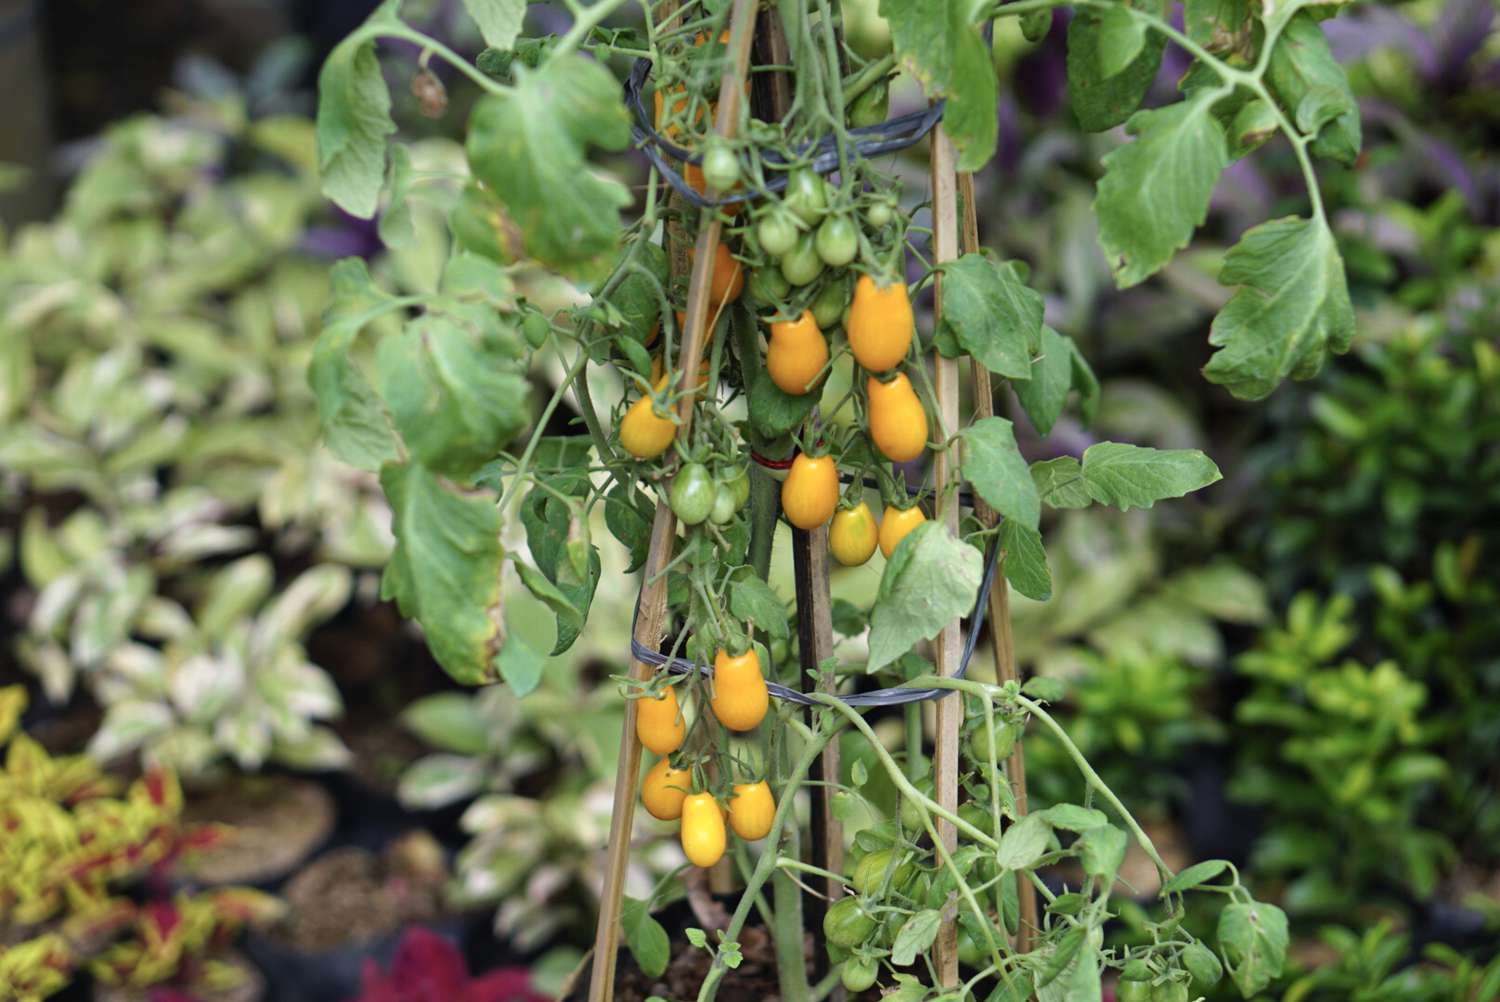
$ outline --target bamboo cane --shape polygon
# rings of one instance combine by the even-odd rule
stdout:
[[[958,227],[955,158],[953,146],[941,124],[931,133],[932,257],[934,266],[955,259],[958,253]],[[937,700],[934,760],[935,782],[938,803],[951,812],[957,809],[958,739],[963,717],[963,700],[951,694]],[[960,519],[955,446],[938,451],[935,458],[936,516],[954,536],[958,536]],[[959,428],[959,384],[957,360],[934,355],[934,383],[941,436],[952,436]],[[935,957],[941,986],[958,985],[957,902],[952,895],[942,910],[942,922],[935,945]],[[959,667],[962,643],[960,621],[956,618],[941,630],[936,645],[938,675],[953,675]],[[949,821],[938,819],[938,837],[951,853],[957,846],[957,832]],[[935,292],[935,322],[941,319],[943,283],[939,272]]]
[[[608,854],[606,859],[589,992],[589,1002],[608,1002],[612,999],[620,923],[620,911],[638,791],[641,747],[636,735],[637,704],[633,699],[626,702],[613,800]],[[678,372],[697,374],[703,354],[713,260],[720,238],[721,225],[716,213],[704,212],[701,219],[692,266]],[[661,644],[666,614],[667,576],[658,573],[670,559],[677,523],[666,501],[658,501],[649,545],[635,639],[647,647],[656,648]],[[722,77],[715,129],[723,137],[733,137],[738,125],[743,84],[747,71],[757,0],[735,0],[731,15],[729,50],[732,62]],[[690,434],[695,395],[685,394],[678,409],[680,439]],[[637,660],[632,662],[631,678],[642,681],[650,679],[653,667]]]
[[[1009,603],[1008,583],[1004,575],[1005,552],[998,556],[999,565],[989,598],[988,623],[997,666],[997,680],[1001,683],[1020,678],[1016,662]],[[1019,952],[1029,952],[1032,948],[1038,921],[1036,891],[1023,873],[1016,873],[1020,922],[1015,946]],[[965,172],[958,175],[959,193],[963,207],[962,251],[967,254],[979,250],[977,214],[972,174]],[[1028,811],[1023,742],[1017,739],[1007,762],[1006,770],[1019,818]],[[976,419],[991,417],[994,412],[990,372],[976,359],[972,359]],[[997,525],[999,515],[979,497],[975,497],[975,512],[986,529]]]

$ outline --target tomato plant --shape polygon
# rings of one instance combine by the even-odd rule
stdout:
[[[775,25],[750,2],[641,4],[638,27],[604,27],[621,0],[568,5],[576,20],[558,38],[520,40],[521,4],[466,0],[491,47],[476,66],[402,21],[400,0],[388,0],[330,56],[321,74],[317,152],[327,195],[397,235],[423,193],[399,150],[376,42],[402,39],[469,77],[482,92],[467,123],[467,173],[446,197],[453,252],[430,294],[398,297],[377,288],[359,263],[342,264],[311,372],[329,446],[344,459],[377,473],[394,509],[396,547],[382,589],[423,626],[437,660],[460,681],[508,683],[523,695],[584,630],[601,571],[595,536],[600,521],[644,571],[625,694],[630,701],[598,944],[612,958],[640,745],[659,755],[641,792],[650,814],[679,821],[683,855],[700,868],[744,850],[744,895],[719,939],[698,999],[707,1002],[739,956],[736,938],[757,907],[783,953],[781,996],[807,1002],[799,869],[853,892],[828,906],[820,930],[846,985],[893,984],[910,1000],[993,986],[1015,998],[1098,999],[1104,970],[1144,964],[1157,997],[1173,997],[1214,958],[1248,998],[1278,973],[1286,948],[1285,916],[1251,897],[1229,863],[1213,860],[1174,875],[1139,824],[1046,711],[1046,684],[1022,684],[1002,662],[997,685],[964,678],[960,624],[998,587],[1043,600],[1053,589],[1040,530],[1044,509],[1149,507],[1220,479],[1204,454],[1100,441],[1078,454],[1027,464],[992,390],[1004,380],[1033,426],[1050,427],[1067,407],[1090,419],[1100,386],[1073,340],[1049,327],[1025,265],[984,254],[971,225],[960,242],[958,202],[996,148],[997,87],[982,25],[1015,16],[1028,36],[1046,32],[1056,1],[891,0],[781,4]],[[1154,10],[1112,0],[1075,0],[1067,40],[1075,110],[1090,131],[1126,124],[1131,139],[1105,156],[1095,204],[1100,242],[1121,287],[1148,280],[1193,238],[1221,172],[1279,131],[1287,139],[1305,180],[1309,212],[1256,225],[1225,258],[1219,277],[1231,290],[1212,327],[1206,377],[1247,400],[1267,396],[1284,377],[1307,377],[1349,340],[1353,313],[1314,172],[1316,157],[1352,161],[1360,146],[1357,108],[1311,9],[1298,2],[1240,7],[1189,3],[1182,30]],[[859,674],[905,710],[907,745],[891,752],[870,725],[882,704],[858,700],[805,613],[828,582],[803,583],[795,647],[787,601],[767,580],[777,521],[786,516],[802,556],[814,545],[855,566],[883,551]],[[861,855],[849,875],[794,858],[796,798],[826,791],[868,820],[849,847]],[[1047,729],[1086,780],[1088,801],[1027,812],[1013,749],[1031,725]],[[1127,845],[1134,841],[1156,868],[1165,915],[1131,948],[1104,947],[1102,931]],[[879,157],[923,141],[931,156],[930,226],[899,208],[922,200]],[[846,727],[869,753],[852,775],[808,787],[809,769]],[[1189,57],[1179,101],[1140,111],[1169,41]],[[1223,895],[1215,954],[1183,929],[1187,891]],[[879,122],[893,77],[905,70],[942,104]],[[1086,876],[1079,890],[1035,901],[1034,870],[1069,860]],[[634,146],[649,159],[639,200],[597,156]],[[936,783],[919,785],[927,759],[917,700],[937,700]],[[777,31],[790,64],[752,67],[751,35]],[[548,631],[501,614],[520,602],[548,610]],[[864,495],[872,483],[886,506],[878,529]],[[609,997],[608,964],[595,965],[594,999]],[[755,97],[750,81],[764,70],[784,83]],[[794,697],[817,708],[808,722],[780,701]],[[871,769],[899,799],[877,804]],[[960,413],[960,382],[973,389],[974,413]],[[587,434],[555,434],[571,411]],[[910,971],[931,950],[930,979]],[[845,845],[820,847],[831,865]]]

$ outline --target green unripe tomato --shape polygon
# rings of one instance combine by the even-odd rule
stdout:
[[[740,166],[737,158],[731,149],[721,141],[711,140],[706,144],[701,167],[704,179],[710,188],[719,192],[725,192],[733,188],[740,178]]]
[[[1148,980],[1126,980],[1122,978],[1116,985],[1115,994],[1116,1002],[1152,1002],[1153,988]]]
[[[957,955],[960,963],[966,967],[977,969],[986,966],[987,952],[981,943],[975,939],[966,926],[960,925],[957,936]]]
[[[716,488],[706,467],[702,463],[691,462],[684,465],[675,476],[670,493],[670,505],[677,518],[686,525],[695,526],[709,518],[715,504]]]
[[[1189,1002],[1190,996],[1189,987],[1185,981],[1169,981],[1155,986],[1152,990],[1150,997],[1151,1002]]]
[[[855,865],[851,874],[851,885],[860,895],[869,895],[878,892],[884,883],[896,854],[891,847],[872,851],[861,858]],[[894,868],[889,887],[896,890],[903,890],[915,873],[915,867],[908,861],[904,861]]]
[[[824,915],[823,928],[826,939],[831,944],[851,949],[865,942],[875,931],[877,924],[876,918],[868,913],[858,898],[844,897],[832,904]]]
[[[979,725],[969,736],[967,744],[968,751],[974,765],[982,769],[988,769],[990,750],[992,743],[997,764],[1003,764],[1012,752],[1016,737],[1016,728],[1012,724],[1002,721],[996,721],[993,734],[981,719]]]
[[[732,469],[721,481],[729,486],[736,502],[736,511],[748,501],[751,491],[750,473],[747,466],[740,466]]]
[[[916,802],[910,798],[903,796],[900,803],[899,817],[902,828],[906,832],[919,834],[925,832],[920,811]],[[931,779],[924,779],[917,782],[915,786],[924,796],[931,798],[934,794],[934,787]]]
[[[792,249],[780,258],[780,269],[786,280],[794,286],[804,286],[815,280],[822,272],[824,264],[815,247],[813,238],[809,235],[803,235]]]
[[[863,992],[874,985],[878,972],[878,965],[876,961],[858,957],[852,957],[844,962],[840,972],[840,980],[846,991],[853,993]]]
[[[809,307],[820,329],[826,331],[838,324],[850,299],[847,281],[841,276],[827,282],[815,297]]]
[[[848,264],[855,258],[859,248],[858,232],[853,221],[844,215],[834,215],[825,219],[816,232],[815,245],[818,254],[825,264],[834,267],[842,267]]]
[[[789,213],[783,209],[773,208],[761,216],[756,226],[756,237],[763,251],[771,257],[779,257],[791,250],[796,244],[799,234],[798,228]]]
[[[749,293],[756,302],[768,305],[783,301],[790,291],[790,285],[778,266],[768,264],[753,270],[749,277]]]
[[[888,116],[889,102],[888,82],[882,80],[869,87],[850,106],[848,115],[850,126],[854,128],[872,127],[883,123]]]
[[[1149,965],[1141,959],[1133,959],[1124,965],[1121,971],[1120,980],[1125,981],[1143,981],[1150,982],[1152,975]]]
[[[825,182],[819,175],[808,169],[800,169],[789,175],[788,182],[782,197],[782,204],[804,223],[810,225],[819,221],[827,211],[827,192]]]
[[[973,802],[966,802],[959,807],[957,813],[960,818],[982,831],[991,832],[993,819],[989,810],[986,806]]]
[[[709,519],[713,524],[722,526],[727,524],[733,519],[738,507],[733,490],[727,484],[719,483],[716,488]]]
[[[865,210],[865,217],[868,224],[873,228],[878,230],[890,224],[894,218],[894,210],[890,202],[884,199],[880,199],[871,203]]]
[[[527,313],[521,324],[523,336],[532,349],[539,349],[545,342],[550,331],[550,323],[540,312],[532,311]]]

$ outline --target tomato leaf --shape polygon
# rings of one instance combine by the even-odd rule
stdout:
[[[1059,509],[1076,509],[1088,507],[1093,501],[1087,490],[1080,461],[1073,456],[1063,456],[1054,459],[1036,462],[1031,465],[1030,471],[1041,501],[1051,507]]]
[[[1158,73],[1165,46],[1165,38],[1154,31],[1146,34],[1136,55],[1123,67],[1113,72],[1105,72],[1104,67],[1111,62],[1105,50],[1110,40],[1106,37],[1104,13],[1080,9],[1074,12],[1067,34],[1067,72],[1070,101],[1079,123],[1088,132],[1102,132],[1124,122],[1137,110]],[[1165,6],[1159,0],[1143,0],[1130,5],[1160,16]]]
[[[950,358],[967,352],[993,373],[1010,380],[1028,380],[1032,374],[1031,354],[1042,342],[1043,298],[1021,280],[1013,266],[996,262],[981,253],[971,253],[939,266],[942,273],[943,312],[934,338],[940,351]]]
[[[1289,941],[1287,917],[1280,907],[1252,900],[1227,906],[1220,915],[1217,930],[1220,949],[1233,980],[1247,999],[1262,990],[1281,974]]]
[[[616,483],[606,495],[604,512],[606,526],[614,537],[629,550],[629,560],[625,572],[632,573],[644,564],[649,550],[649,542],[654,511],[652,504],[632,483]]]
[[[934,909],[925,909],[912,915],[905,921],[897,932],[892,947],[891,962],[897,966],[905,966],[913,963],[918,956],[932,947],[941,926],[941,913]]]
[[[919,82],[928,98],[946,97],[943,124],[958,153],[958,170],[969,171],[979,170],[993,155],[998,137],[998,86],[988,47],[971,17],[976,5],[962,0],[880,0],[879,12],[889,23],[894,50],[902,66]]]
[[[1216,96],[1209,90],[1164,108],[1137,112],[1125,127],[1136,139],[1104,157],[1105,172],[1098,185],[1095,207],[1099,223],[1099,239],[1121,288],[1133,286],[1158,271],[1187,243],[1206,217],[1211,194],[1229,158],[1224,128],[1210,112]]]
[[[665,973],[670,957],[670,943],[668,935],[662,925],[650,915],[645,902],[626,895],[622,901],[620,915],[621,928],[627,945],[640,968],[649,977],[656,978]]]
[[[1218,278],[1222,284],[1241,286],[1212,322],[1209,343],[1218,348],[1203,371],[1206,378],[1227,388],[1236,397],[1253,401],[1269,395],[1286,376],[1304,380],[1319,372],[1327,354],[1347,351],[1354,328],[1354,316],[1348,293],[1343,263],[1334,237],[1324,220],[1287,217],[1253,227],[1226,255]]]
[[[1300,130],[1315,137],[1309,147],[1313,153],[1352,166],[1358,158],[1362,141],[1359,110],[1344,69],[1334,57],[1323,31],[1315,17],[1309,11],[1300,11],[1292,17],[1276,40],[1267,69],[1266,79],[1276,97],[1293,115]]]
[[[1094,47],[1100,78],[1112,77],[1128,68],[1142,51],[1147,35],[1144,23],[1129,13],[1128,8],[1122,4],[1115,4],[1099,12],[1099,21],[1097,29],[1097,43]]]
[[[730,610],[735,617],[765,631],[775,638],[788,638],[789,630],[786,607],[767,583],[752,573],[741,573],[732,583],[730,593]]]
[[[522,231],[526,251],[539,262],[570,275],[591,271],[601,256],[615,249],[620,231],[619,210],[632,201],[625,186],[592,170],[585,156],[589,145],[616,151],[628,146],[630,122],[616,80],[603,65],[576,54],[548,61],[537,71],[514,65],[515,85],[508,91],[483,97],[472,112],[467,139],[468,158],[475,175],[493,191]]]
[[[510,50],[523,26],[527,6],[525,0],[463,0],[465,9],[478,26],[486,45],[498,50]]]
[[[557,617],[558,644],[562,644],[565,629],[570,631],[569,646],[583,625],[584,615],[568,596],[548,576],[538,569],[517,561],[516,568],[523,583],[533,596],[547,605]]]
[[[1083,832],[1076,844],[1085,873],[1101,879],[1106,887],[1112,884],[1126,853],[1128,842],[1126,832],[1111,825],[1105,824],[1088,829]]]
[[[1005,554],[1004,570],[1007,579],[1020,594],[1037,601],[1047,601],[1052,595],[1052,586],[1046,554],[1040,534],[1037,530],[1012,520],[1004,520],[1000,528],[1000,541]]]
[[[1014,388],[1018,399],[1039,435],[1044,437],[1050,433],[1062,411],[1073,383],[1075,366],[1075,349],[1071,339],[1044,325],[1041,329],[1040,355],[1030,363],[1030,379],[1015,383]]]
[[[1076,804],[1062,803],[1038,812],[1054,827],[1076,832],[1081,832],[1108,824],[1108,817],[1102,812],[1093,808],[1086,808]]]
[[[386,137],[397,130],[390,116],[391,101],[372,39],[362,32],[355,32],[333,50],[319,73],[316,130],[318,164],[323,192],[342,209],[363,219],[374,216],[386,171]]]
[[[1183,870],[1167,881],[1161,889],[1161,894],[1179,893],[1199,886],[1213,879],[1228,869],[1228,863],[1221,859],[1213,859],[1194,864]]]
[[[800,396],[787,394],[777,387],[764,367],[757,367],[749,392],[748,410],[751,423],[756,433],[768,439],[775,439],[787,434],[800,425],[818,404],[821,398],[822,387]]]
[[[498,541],[502,523],[493,496],[486,494],[461,494],[445,486],[433,473],[414,461],[403,464],[387,464],[381,471],[381,484],[393,508],[392,527],[397,541],[382,579],[381,598],[395,600],[402,615],[415,620],[423,627],[429,648],[440,665],[459,682],[474,685],[498,680],[494,659],[503,639],[499,630],[500,574],[504,554]]]
[[[1128,511],[1133,507],[1150,508],[1157,500],[1180,497],[1222,479],[1222,475],[1211,459],[1198,450],[1160,450],[1121,443],[1103,442],[1089,447],[1085,452],[1081,466],[1085,488],[1094,501]]]
[[[961,466],[963,476],[985,500],[1008,521],[1013,520],[1035,530],[1040,517],[1040,501],[1035,483],[1015,441],[1012,422],[1004,418],[990,417],[979,420],[959,433],[963,443]]]
[[[314,345],[307,378],[315,395],[325,444],[336,456],[356,467],[372,472],[399,456],[390,416],[351,352],[369,311],[387,297],[372,282],[365,261],[354,257],[339,261],[331,271],[332,296],[322,320],[323,328]]]
[[[529,383],[514,358],[515,342],[495,333],[476,331],[445,316],[429,313],[409,323],[403,331],[383,338],[376,353],[381,391],[391,410],[396,425],[413,454],[428,468],[461,481],[471,481],[485,463],[494,458],[529,421]]]
[[[970,611],[983,572],[980,552],[952,536],[942,524],[931,520],[915,528],[902,540],[883,571],[878,596],[870,615],[869,655],[868,670],[872,672],[899,659],[919,640],[934,637],[946,624]]]
[[[1000,840],[996,855],[996,864],[1006,870],[1023,870],[1034,864],[1046,851],[1052,836],[1052,829],[1045,817],[1039,814],[1028,814],[1007,828]]]

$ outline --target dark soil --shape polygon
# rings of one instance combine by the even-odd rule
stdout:
[[[335,822],[334,802],[326,790],[316,782],[272,775],[239,777],[188,799],[184,814],[187,822],[224,824],[231,828],[221,845],[197,854],[183,865],[184,874],[204,883],[267,883],[289,872],[327,841]]]
[[[668,968],[660,978],[650,977],[641,970],[627,949],[622,948],[617,962],[614,998],[619,1002],[642,1002],[652,996],[670,999],[690,999],[696,997],[713,960],[706,950],[695,948],[680,935],[674,934]],[[767,931],[758,926],[745,928],[739,937],[743,961],[738,968],[727,972],[721,981],[717,997],[720,1002],[778,1002],[780,995],[773,941]],[[587,998],[591,964],[587,961],[563,994],[563,999],[570,1002]],[[810,933],[804,940],[804,956],[808,958],[808,978],[813,979],[813,941]]]

